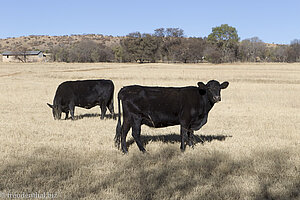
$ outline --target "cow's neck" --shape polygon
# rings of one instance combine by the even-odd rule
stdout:
[[[211,110],[215,103],[212,102],[208,100],[207,105],[207,112],[206,110],[207,113]]]

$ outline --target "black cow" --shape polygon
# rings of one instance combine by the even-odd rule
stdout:
[[[61,119],[61,114],[63,111],[66,115],[65,119],[67,119],[70,110],[72,119],[74,119],[74,111],[76,106],[84,108],[89,109],[97,105],[100,105],[101,111],[101,119],[103,119],[106,113],[107,107],[113,116],[114,116],[113,96],[114,92],[114,83],[110,80],[106,80],[100,79],[98,80],[88,80],[68,81],[61,83],[58,87],[53,101],[53,105],[47,103],[50,108],[52,108],[53,115],[54,119]]]
[[[185,149],[185,142],[187,137],[190,146],[193,145],[192,140],[193,132],[200,129],[207,121],[208,114],[216,102],[221,101],[220,90],[228,87],[229,83],[224,81],[221,85],[218,81],[212,80],[205,84],[198,81],[198,87],[191,86],[187,87],[148,87],[136,85],[123,87],[118,94],[119,117],[116,130],[115,141],[116,146],[119,147],[121,141],[121,148],[124,153],[128,152],[126,144],[126,137],[128,132],[132,127],[132,135],[141,152],[145,152],[145,150],[140,139],[141,125],[144,124],[151,127],[158,128],[176,125],[180,125],[181,144],[180,148],[183,152]],[[120,110],[120,101],[122,101],[123,115],[123,123],[121,127]]]

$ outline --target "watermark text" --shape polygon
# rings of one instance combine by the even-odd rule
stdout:
[[[41,193],[37,192],[33,193],[28,193],[20,192],[22,193],[6,192],[0,192],[0,200],[1,198],[18,199],[54,199],[58,198],[58,194],[56,193],[45,192]]]

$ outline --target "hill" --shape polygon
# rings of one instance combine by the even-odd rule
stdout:
[[[7,51],[14,51],[22,49],[31,50],[40,50],[45,52],[49,52],[53,48],[57,46],[70,46],[75,43],[77,43],[83,40],[91,40],[97,43],[102,44],[109,47],[115,46],[119,44],[121,37],[105,36],[98,34],[87,34],[83,35],[72,35],[56,36],[38,35],[34,35],[18,37],[13,37],[4,39],[0,39],[0,52]]]

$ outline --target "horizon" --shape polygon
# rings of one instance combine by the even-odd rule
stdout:
[[[107,36],[125,36],[131,32],[153,33],[156,28],[181,28],[184,32],[185,37],[206,37],[212,32],[212,28],[224,24],[235,27],[241,40],[257,37],[266,43],[273,44],[289,44],[295,39],[300,39],[300,27],[296,26],[300,15],[297,9],[300,7],[300,2],[293,0],[288,0],[284,2],[267,0],[262,2],[255,0],[242,3],[238,1],[232,0],[225,2],[220,1],[210,2],[191,0],[185,1],[184,4],[179,0],[171,1],[167,0],[162,2],[155,0],[151,2],[142,2],[135,0],[129,2],[125,2],[118,0],[112,2],[88,0],[84,3],[77,1],[73,1],[67,0],[62,2],[55,0],[47,4],[39,2],[35,0],[29,0],[25,2],[20,2],[16,0],[12,0],[13,7],[10,6],[2,11],[0,15],[4,22],[0,31],[0,39],[23,37],[27,37],[31,35],[42,36],[64,36],[93,34]]]

